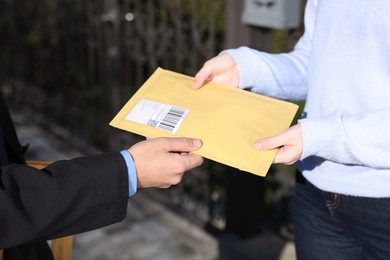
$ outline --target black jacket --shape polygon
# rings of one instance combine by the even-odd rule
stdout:
[[[4,248],[4,259],[53,259],[46,241],[52,239],[96,229],[123,220],[126,214],[128,197],[128,178],[126,164],[119,152],[55,162],[44,169],[39,170],[26,166],[15,130],[6,105],[0,92],[0,126],[3,136],[0,136],[0,152],[5,151],[7,156],[0,157],[7,160],[0,168],[0,248]]]

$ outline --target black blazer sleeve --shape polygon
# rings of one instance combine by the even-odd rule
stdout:
[[[82,232],[98,228],[123,220],[126,214],[128,197],[128,178],[126,164],[121,154],[117,152],[88,157],[82,157],[70,160],[55,162],[41,171],[21,164],[13,164],[1,167],[0,176],[0,248],[6,248],[23,244],[46,240]]]

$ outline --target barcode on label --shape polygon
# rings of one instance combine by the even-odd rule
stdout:
[[[175,134],[189,112],[187,108],[178,107],[150,100],[144,99],[140,99],[127,115],[124,119],[146,125],[166,131],[170,132]]]
[[[169,111],[158,125],[157,128],[158,128],[174,133],[176,132],[177,127],[181,122],[184,118],[187,113],[185,113],[189,110],[177,107],[171,107]]]

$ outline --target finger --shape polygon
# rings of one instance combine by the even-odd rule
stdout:
[[[185,167],[185,171],[198,167],[203,164],[204,158],[200,156],[195,154],[184,154],[186,155],[182,155],[182,156],[184,163]]]
[[[299,156],[297,156],[293,148],[289,147],[281,147],[278,151],[274,159],[274,163],[282,163],[287,165],[291,165],[296,162],[299,158]]]
[[[276,154],[273,162],[276,163],[287,163],[288,160],[287,156],[288,158],[288,151],[285,151],[287,150],[283,148],[285,147],[281,147]]]

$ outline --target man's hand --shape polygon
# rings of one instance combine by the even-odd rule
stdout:
[[[186,171],[199,166],[203,163],[203,158],[190,152],[197,150],[202,146],[202,142],[198,139],[182,138],[157,138],[155,139],[150,139],[137,143],[128,150],[133,158],[137,173],[138,188],[142,188],[153,187],[166,188],[179,183]]]
[[[207,61],[201,69],[195,76],[195,81],[192,87],[195,89],[200,89],[206,82],[211,81],[236,87],[238,87],[240,78],[239,71],[237,67],[235,62],[231,56],[227,54],[221,54]]]
[[[302,154],[303,150],[303,144],[302,131],[301,126],[298,124],[292,127],[291,127],[285,131],[275,136],[263,139],[257,141],[254,146],[256,150],[269,150],[279,148],[274,160],[274,163],[280,163],[290,165],[294,163],[299,160]]]

